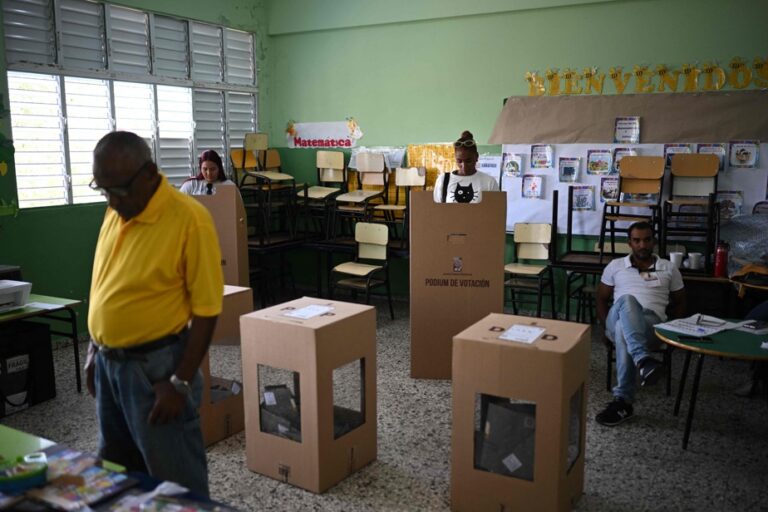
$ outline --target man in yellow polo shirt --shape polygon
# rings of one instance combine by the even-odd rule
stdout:
[[[208,495],[207,468],[198,412],[202,391],[202,378],[198,368],[208,348],[217,318],[222,308],[223,283],[220,249],[214,224],[207,210],[194,199],[175,190],[159,171],[144,140],[131,132],[113,132],[100,139],[95,148],[91,187],[107,196],[108,204],[96,247],[91,286],[88,325],[93,341],[87,369],[88,389],[96,397],[100,434],[100,456],[123,465],[132,470],[145,471],[160,479],[176,481],[198,493]]]

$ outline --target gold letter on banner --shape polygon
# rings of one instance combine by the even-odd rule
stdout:
[[[652,77],[652,73],[648,70],[648,66],[642,66],[634,65],[634,73],[636,82],[635,85],[635,93],[646,93],[654,91],[654,86],[651,82]]]
[[[682,68],[682,72],[684,77],[684,92],[696,92],[697,88],[697,81],[700,70],[696,66],[688,64],[683,64]]]
[[[545,93],[544,78],[539,76],[537,72],[527,72],[525,75],[525,79],[529,86],[529,96],[540,96]]]
[[[572,69],[569,68],[564,71],[563,77],[565,81],[565,95],[582,94],[582,88],[579,82],[581,77]]]
[[[545,75],[546,79],[549,83],[549,90],[548,94],[551,96],[555,96],[560,94],[560,78],[559,74],[558,69],[547,69]]]
[[[704,82],[703,89],[707,91],[720,90],[723,86],[725,84],[726,78],[724,70],[715,64],[711,63],[705,63],[702,69],[702,73],[704,77]]]
[[[753,78],[754,84],[759,87],[768,87],[768,59],[763,59],[759,57],[755,57],[753,65],[753,69],[755,70],[755,74]]]
[[[672,93],[677,91],[680,70],[669,70],[667,66],[662,64],[657,66],[657,74],[659,77],[659,81],[658,92],[665,92],[665,86],[669,88]]]
[[[613,67],[609,69],[609,75],[615,85],[617,94],[623,94],[624,91],[628,83],[631,73],[626,73],[622,74],[623,67]]]
[[[603,88],[605,76],[604,72],[598,75],[597,74],[597,68],[591,67],[593,68],[584,68],[583,73],[584,78],[586,82],[586,88],[585,93],[590,94],[593,90],[599,94],[603,94]]]
[[[739,57],[734,57],[729,64],[730,69],[728,78],[731,86],[737,89],[743,89],[747,87],[751,81],[752,77],[751,71],[744,61]]]

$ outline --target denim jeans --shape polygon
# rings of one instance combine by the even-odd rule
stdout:
[[[606,318],[606,335],[615,345],[617,377],[617,385],[612,389],[614,397],[621,398],[628,403],[632,403],[634,399],[636,386],[636,366],[643,359],[649,356],[649,351],[659,346],[659,341],[655,336],[653,325],[662,321],[654,311],[642,307],[633,295],[624,295],[615,301]]]
[[[155,402],[155,395],[152,383],[170,378],[177,366],[186,347],[185,338],[174,344],[147,353],[119,359],[105,356],[104,351],[99,351],[96,357],[95,378],[97,413],[100,428],[99,455],[103,458],[125,466],[128,470],[146,472],[159,479],[174,481],[203,496],[208,496],[208,479],[207,464],[198,411],[202,394],[202,375],[199,371],[191,383],[192,392],[181,415],[175,420],[163,425],[150,425],[147,420]]]

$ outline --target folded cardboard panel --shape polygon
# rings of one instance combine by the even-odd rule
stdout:
[[[246,408],[246,453],[248,466],[251,470],[314,492],[323,492],[376,458],[376,364],[375,309],[369,306],[307,297],[245,315],[241,319],[244,389]],[[364,421],[360,422],[334,405],[333,373],[335,369],[362,359]],[[273,395],[268,398],[260,391],[259,368],[267,367],[294,374],[292,395],[282,397],[297,402],[297,413],[283,414],[277,405],[279,396]],[[285,396],[285,386],[276,386],[268,390]],[[297,426],[292,421],[297,415],[300,419]],[[264,426],[274,425],[277,433]]]
[[[251,288],[228,285],[224,285],[224,289],[223,304],[222,311],[217,320],[216,327],[212,339],[212,344],[225,345],[240,345],[240,316],[254,311],[253,302],[253,294]]]
[[[451,495],[453,509],[471,511],[525,510],[570,511],[583,492],[584,449],[586,412],[586,384],[588,380],[590,327],[582,324],[507,315],[492,314],[456,335],[453,348],[453,413]],[[541,327],[546,330],[531,344],[503,340],[498,337],[513,325]],[[483,397],[485,407],[478,427],[477,398]],[[533,424],[535,432],[528,430]]]
[[[411,376],[415,378],[451,379],[451,345],[453,336],[492,312],[503,313],[503,305],[506,192],[484,192],[482,202],[475,204],[439,204],[434,202],[431,192],[413,191],[411,196],[410,233],[411,240],[410,275]]]
[[[214,376],[211,375],[209,355],[206,355],[201,365],[201,371],[203,375],[203,391],[200,409],[201,427],[205,446],[209,446],[243,430],[245,425],[243,396],[242,387],[239,382]]]

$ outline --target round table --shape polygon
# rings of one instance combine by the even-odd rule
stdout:
[[[705,355],[753,361],[768,361],[768,349],[761,348],[761,342],[768,342],[768,335],[758,335],[736,330],[726,330],[709,336],[710,340],[697,341],[688,339],[680,339],[681,334],[658,327],[654,329],[658,339],[676,348],[685,350],[686,354],[674,410],[674,416],[678,415],[691,358],[694,353],[698,356],[683,439],[683,449],[687,448],[699,385],[703,362]]]

